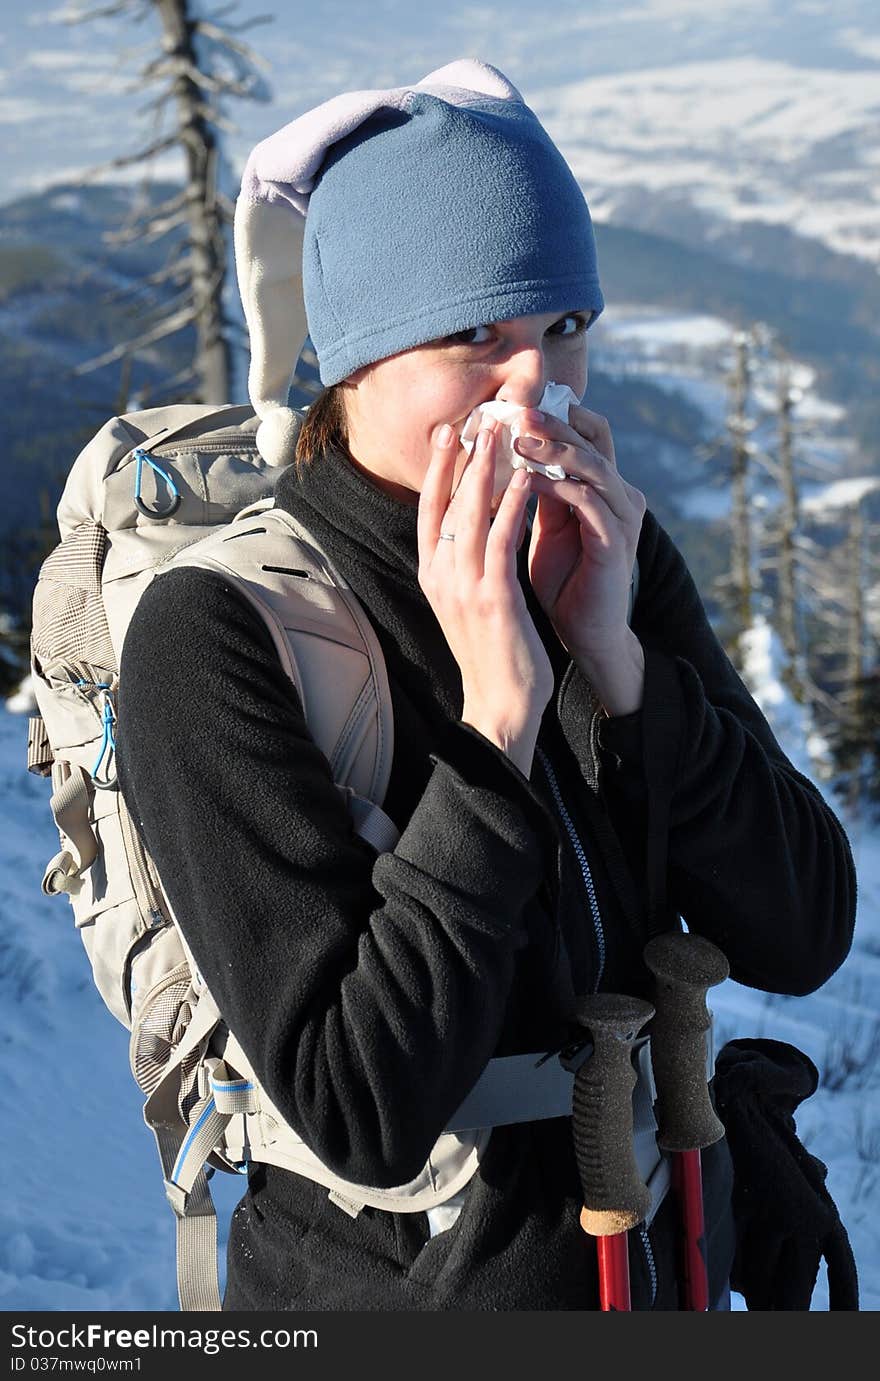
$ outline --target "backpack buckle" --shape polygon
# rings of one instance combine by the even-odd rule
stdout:
[[[189,1197],[188,1193],[172,1181],[165,1179],[164,1184],[166,1197],[173,1211],[178,1218],[182,1218],[186,1216],[187,1201]]]

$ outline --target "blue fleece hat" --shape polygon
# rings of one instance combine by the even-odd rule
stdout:
[[[280,343],[285,327],[277,291],[291,277],[292,265],[267,262],[287,252],[281,213],[303,213],[302,286],[308,328],[325,385],[336,383],[366,365],[425,342],[480,325],[534,313],[588,311],[594,319],[603,308],[592,225],[586,201],[567,163],[519,93],[496,68],[465,59],[430,75],[417,85],[380,92],[355,92],[323,104],[257,146],[249,161],[236,211],[236,259],[252,348],[250,393],[263,420],[261,451],[290,448],[283,417],[268,416],[284,406],[301,339],[285,351]]]

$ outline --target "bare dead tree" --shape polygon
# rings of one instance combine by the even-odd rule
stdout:
[[[222,185],[222,134],[232,129],[224,109],[227,99],[267,99],[269,93],[259,69],[265,64],[234,34],[271,18],[263,15],[235,27],[219,22],[236,6],[230,3],[209,14],[202,0],[118,0],[102,8],[68,12],[68,23],[115,15],[139,22],[152,18],[161,21],[161,53],[146,63],[137,84],[160,88],[143,112],[155,116],[156,131],[143,147],[92,170],[91,177],[137,165],[149,165],[159,155],[178,148],[184,156],[185,174],[183,188],[159,204],[149,204],[111,238],[116,244],[156,240],[178,231],[164,266],[150,277],[149,286],[161,294],[161,303],[134,336],[78,367],[81,374],[120,359],[130,359],[139,352],[189,327],[195,331],[196,342],[191,370],[175,380],[193,401],[222,402],[229,400],[232,341],[241,328],[226,318],[223,300],[229,257],[229,232],[235,203]]]
[[[748,334],[741,331],[735,337],[735,355],[734,366],[729,380],[730,396],[727,424],[731,453],[731,549],[730,600],[735,631],[736,660],[741,660],[739,646],[741,634],[751,626],[753,609],[752,549],[749,500],[749,473],[751,420],[749,416],[750,364],[750,342]]]
[[[862,501],[858,500],[850,507],[845,560],[846,597],[845,601],[843,682],[839,695],[841,715],[837,737],[838,755],[849,777],[847,797],[850,814],[858,815],[870,767],[866,759],[873,749],[875,759],[880,757],[880,739],[876,721],[871,727],[865,719],[869,703],[869,648],[872,642],[868,625],[865,593],[870,581],[868,554],[866,543],[867,527]]]
[[[847,624],[845,678],[847,687],[854,688],[858,686],[864,670],[865,612],[863,577],[865,534],[865,522],[860,501],[851,507],[847,548]],[[857,691],[853,690],[853,707],[857,718],[858,704]]]
[[[827,736],[842,783],[849,813],[854,820],[860,812],[865,794],[875,801],[880,799],[880,740],[877,717],[880,638],[878,611],[880,600],[880,564],[877,526],[868,519],[865,501],[874,486],[869,482],[833,523],[831,513],[822,514],[820,524],[831,528],[831,541],[802,532],[798,540],[799,559],[810,587],[810,599],[818,634],[810,646],[811,673],[807,682],[807,693]]]
[[[798,495],[795,475],[792,418],[794,403],[790,365],[784,357],[780,359],[778,385],[778,446],[781,477],[782,499],[778,537],[779,585],[779,632],[788,665],[786,669],[790,688],[798,700],[804,699],[797,685],[797,665],[800,652],[797,633],[797,587],[795,541],[798,525]]]
[[[810,676],[808,636],[814,583],[807,571],[809,544],[802,530],[800,487],[804,480],[822,481],[831,478],[814,457],[805,456],[803,442],[809,438],[814,427],[808,419],[796,419],[795,410],[810,385],[809,374],[798,372],[784,345],[769,328],[758,324],[750,332],[750,372],[761,367],[768,383],[775,379],[775,399],[763,407],[751,408],[752,426],[772,428],[776,438],[763,445],[750,442],[749,455],[756,480],[761,471],[772,481],[771,493],[754,494],[752,503],[761,502],[765,520],[749,537],[756,557],[753,570],[754,594],[762,594],[764,606],[779,635],[785,659],[780,674],[791,695],[800,705],[823,696]],[[775,490],[779,497],[777,503],[771,495]]]

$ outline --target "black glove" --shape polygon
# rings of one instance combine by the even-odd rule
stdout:
[[[724,1123],[734,1169],[733,1211],[736,1228],[736,1252],[730,1286],[744,1296],[749,1311],[808,1310],[823,1257],[827,1263],[830,1310],[858,1310],[858,1278],[851,1246],[837,1209],[825,1185],[827,1167],[808,1152],[797,1137],[793,1112],[818,1087],[818,1071],[807,1056],[789,1044],[765,1038],[729,1041],[718,1054],[715,1067],[714,1092],[718,1115]]]

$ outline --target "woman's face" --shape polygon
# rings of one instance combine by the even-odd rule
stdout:
[[[387,491],[405,502],[417,503],[437,431],[448,422],[459,435],[472,409],[495,399],[535,408],[548,381],[570,386],[579,399],[587,387],[586,327],[591,313],[572,312],[565,314],[535,314],[482,326],[415,347],[357,371],[343,384],[348,426],[348,447],[353,459]],[[461,447],[456,467],[456,483],[470,453]]]

